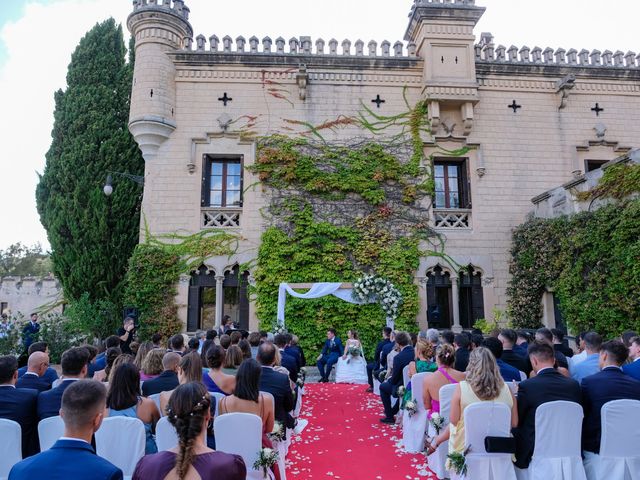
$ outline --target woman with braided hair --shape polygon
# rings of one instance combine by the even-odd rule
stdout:
[[[207,447],[206,438],[208,424],[212,417],[210,411],[211,399],[205,386],[199,382],[190,382],[179,386],[173,391],[167,406],[167,416],[170,423],[175,427],[179,441],[178,446],[170,450],[143,457],[138,463],[133,475],[133,480],[246,480],[246,467],[241,457],[215,451]]]

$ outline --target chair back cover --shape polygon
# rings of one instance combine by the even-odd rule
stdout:
[[[408,365],[403,368],[403,384],[406,388],[407,387],[410,381],[409,372],[409,365]]]
[[[214,424],[214,428],[216,444],[216,450],[231,454],[235,454],[241,456],[245,463],[247,470],[247,478],[262,478],[262,473],[253,469],[253,465],[257,458],[262,447],[262,421],[260,417],[254,414],[242,413],[229,413],[215,417]],[[237,433],[242,431],[242,436]]]
[[[601,416],[602,432],[598,471],[598,479],[640,480],[640,427],[640,401],[625,399],[608,402],[602,407]]]
[[[149,399],[153,400],[162,418],[163,417],[165,416],[165,412],[161,411],[160,400],[160,393],[156,393],[158,394],[153,394],[148,397]]]
[[[210,394],[214,399],[215,403],[215,414],[218,415],[219,404],[220,400],[226,397],[227,396],[219,392],[209,392]]]
[[[448,473],[445,468],[448,452],[448,441],[445,441],[440,444],[435,452],[428,456],[428,463],[430,468],[436,475],[440,479],[448,477]],[[449,420],[451,401],[454,392],[456,388],[456,384],[448,384],[441,387],[439,391],[440,415],[446,420],[446,424],[449,425]],[[434,436],[436,432],[432,427],[429,427],[430,434]]]
[[[162,417],[158,422],[156,426],[156,443],[159,452],[170,450],[178,445],[179,441],[177,433],[173,425],[169,421],[167,417]]]
[[[110,417],[104,419],[100,428],[95,434],[96,447],[97,453],[100,457],[104,458],[122,470],[125,477],[132,476],[137,463],[145,454],[145,448],[146,440],[145,429],[142,421],[136,418],[120,417]]]
[[[54,416],[41,420],[38,424],[38,431],[40,448],[41,452],[50,449],[57,440],[64,435],[64,422],[60,416]]]
[[[411,416],[405,410],[403,413],[403,445],[406,452],[413,453],[422,452],[424,449],[425,437],[428,421],[427,415],[428,413],[424,406],[423,391],[423,384],[425,376],[431,373],[417,373],[410,380],[412,396],[412,400],[416,402],[418,412]]]
[[[418,412],[425,411],[426,413],[426,409],[424,405],[423,393],[423,389],[424,381],[427,376],[432,374],[429,372],[424,372],[422,373],[416,373],[410,380],[413,399],[417,401]]]
[[[22,460],[21,433],[21,428],[20,424],[14,421],[6,419],[0,419],[0,451],[2,454],[0,457],[0,479],[7,478],[11,469],[14,465]]]
[[[446,419],[447,425],[449,422],[451,402],[452,398],[458,384],[447,384],[440,388],[439,393],[440,410],[440,414]]]

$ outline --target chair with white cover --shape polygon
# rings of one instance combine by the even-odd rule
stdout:
[[[159,412],[162,417],[165,416],[165,413],[161,411],[160,400],[160,393],[156,393],[156,394],[149,395],[149,397],[148,398],[154,401]]]
[[[537,408],[535,416],[535,444],[533,456],[528,469],[521,470],[516,468],[517,480],[585,480],[586,477],[581,454],[581,431],[583,416],[583,409],[579,403],[565,401],[553,401],[541,405]]]
[[[294,409],[292,414],[293,418],[298,418],[300,414],[302,406],[302,402],[303,398],[302,389],[298,387],[298,391],[296,401],[296,405]]]
[[[104,419],[100,428],[95,434],[96,448],[96,453],[101,457],[107,460],[122,470],[125,478],[130,478],[133,474],[137,463],[145,454],[145,448],[146,440],[145,429],[142,421],[136,418],[120,417],[110,417]]]
[[[261,471],[253,469],[254,463],[258,457],[262,446],[262,419],[256,415],[245,413],[229,413],[215,417],[214,424],[214,428],[216,443],[216,450],[231,454],[235,454],[242,457],[246,466],[247,472],[246,480],[263,480],[263,476]],[[241,435],[237,434],[242,431]]]
[[[423,385],[425,378],[432,373],[417,373],[410,379],[412,398],[416,402],[417,408],[417,413],[410,417],[406,410],[403,413],[403,445],[406,452],[411,453],[418,453],[424,451],[424,443],[428,420],[423,398]]]
[[[403,384],[406,388],[408,386],[410,381],[409,370],[409,365],[408,365],[403,368]]]
[[[379,379],[374,376],[373,379],[373,392],[374,394],[379,396],[380,394],[380,383]]]
[[[509,437],[511,429],[511,409],[504,403],[484,401],[472,404],[466,407],[463,413],[464,417],[464,430],[465,434],[464,445],[465,450],[470,447],[470,452],[465,456],[468,470],[464,480],[517,480],[511,454],[489,453],[485,451],[485,436]],[[454,473],[451,473],[451,479],[461,478]]]
[[[217,417],[219,406],[220,400],[226,397],[227,396],[219,392],[209,392],[210,396],[213,397],[213,401],[215,402],[215,414]]]
[[[40,448],[41,452],[45,451],[51,448],[59,438],[64,435],[64,422],[60,416],[54,416],[41,420],[38,424],[38,431]]]
[[[585,459],[585,468],[588,480],[640,480],[640,428],[640,401],[627,399],[608,402],[601,409],[601,423],[602,429],[600,455],[589,454]]]
[[[525,372],[521,371],[519,371],[520,376],[521,380],[522,381],[527,380],[528,377],[527,376]]]
[[[448,478],[449,474],[445,468],[448,452],[448,440],[441,443],[435,452],[428,456],[428,463],[429,467],[436,475],[440,479]],[[441,387],[439,391],[440,415],[446,420],[445,429],[449,422],[451,401],[457,385],[455,384],[449,384]],[[435,435],[435,431],[430,431],[430,435]]]
[[[14,465],[22,460],[21,433],[21,428],[20,424],[14,421],[6,419],[0,419],[0,452],[2,452],[0,460],[0,479],[3,480],[7,478],[11,469]]]
[[[160,418],[156,426],[156,444],[159,452],[169,450],[177,446],[179,442],[179,439],[176,431],[173,425],[169,421],[167,416]]]

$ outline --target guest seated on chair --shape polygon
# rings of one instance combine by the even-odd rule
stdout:
[[[231,344],[225,353],[225,358],[223,366],[223,372],[229,375],[236,375],[238,368],[242,362],[244,358],[241,350],[238,345]]]
[[[181,356],[185,353],[185,342],[184,337],[181,333],[173,336],[169,340],[169,352],[176,353]]]
[[[551,329],[553,337],[553,346],[555,351],[559,351],[564,354],[567,359],[573,357],[574,352],[571,348],[564,344],[564,340],[565,334],[560,330],[556,328]]]
[[[278,348],[280,355],[280,364],[288,370],[291,381],[295,383],[298,377],[298,358],[286,352],[286,348],[288,343],[286,334],[277,334],[274,338],[274,345]]]
[[[588,332],[584,338],[584,342],[587,354],[586,359],[576,365],[572,368],[571,375],[573,379],[580,383],[584,378],[600,372],[600,349],[602,345],[602,337],[595,332]]]
[[[141,372],[141,378],[142,376],[142,368],[144,360],[149,352],[154,349],[152,342],[148,341],[147,342],[143,342],[139,345],[138,349],[135,354],[134,363],[138,368]],[[142,381],[146,380],[144,377]]]
[[[391,424],[395,423],[394,415],[399,411],[400,401],[396,403],[395,407],[391,407],[391,397],[397,397],[397,390],[403,383],[403,369],[407,366],[414,360],[415,356],[414,348],[410,344],[411,340],[409,334],[405,332],[398,332],[395,337],[395,341],[400,350],[393,360],[392,376],[386,379],[380,386],[380,393],[384,409],[385,417],[380,420],[383,423]]]
[[[321,377],[320,383],[325,383],[329,381],[329,377],[332,369],[342,354],[344,349],[341,340],[336,335],[336,329],[330,328],[327,332],[327,339],[324,344],[321,354],[317,357],[317,364]]]
[[[24,457],[33,455],[39,452],[39,446],[37,428],[36,406],[37,406],[38,391],[33,389],[19,389],[15,387],[18,376],[17,372],[18,368],[18,364],[17,359],[13,356],[4,356],[0,358],[0,418],[14,421],[20,424],[22,440],[22,452]]]
[[[503,351],[502,343],[496,337],[489,337],[483,340],[483,346],[489,349],[494,356],[502,377],[505,382],[520,382],[522,379],[519,370],[501,360],[501,358]]]
[[[252,357],[253,358],[255,359],[257,355],[258,348],[261,342],[261,337],[259,332],[253,332],[249,335],[248,340],[250,345]]]
[[[487,348],[481,347],[474,350],[470,354],[466,380],[460,382],[452,396],[450,415],[450,432],[449,451],[463,453],[465,437],[464,430],[464,411],[469,405],[480,402],[489,402],[493,401],[505,404],[510,407],[512,412],[511,427],[516,427],[518,423],[517,405],[513,395],[503,380],[493,355]]]
[[[535,416],[538,407],[545,403],[555,401],[567,401],[581,403],[581,394],[580,385],[574,380],[565,377],[554,368],[555,360],[554,349],[547,343],[532,343],[529,347],[529,358],[537,376],[519,383],[517,400],[518,412],[518,425],[513,432],[516,442],[516,467],[523,469],[528,468],[532,458],[535,446]]]
[[[49,354],[39,351],[35,351],[29,356],[28,363],[28,370],[23,376],[19,378],[16,384],[16,388],[31,388],[39,391],[40,392],[51,389],[51,384],[47,382],[44,378],[45,373],[49,367]]]
[[[106,353],[110,348],[117,347],[119,348],[120,340],[118,336],[114,335],[108,337],[104,342],[104,351],[103,351],[97,355],[94,361],[94,371],[97,372],[105,369],[107,365]]]
[[[240,456],[217,452],[208,447],[206,441],[208,423],[212,420],[211,407],[211,397],[201,382],[191,382],[177,387],[171,396],[168,406],[168,420],[175,428],[179,441],[178,446],[170,450],[143,457],[138,463],[133,475],[133,480],[153,480],[157,479],[170,480],[198,479],[203,480],[246,480],[247,468]]]
[[[145,381],[142,386],[142,394],[147,397],[154,394],[172,390],[178,386],[177,370],[181,359],[180,355],[174,352],[167,352],[163,357],[162,363],[164,371],[157,377],[151,380]]]
[[[502,351],[501,360],[505,363],[524,373],[528,376],[531,370],[531,368],[527,361],[527,354],[526,349],[521,355],[520,351],[516,352],[516,346],[515,344],[518,338],[518,334],[512,329],[504,329],[500,331],[498,338],[502,344]],[[528,341],[521,344],[526,345],[528,349]]]
[[[381,371],[381,357],[382,351],[386,345],[393,343],[390,339],[393,330],[389,327],[384,327],[382,331],[382,340],[377,344],[373,359],[373,361],[367,364],[367,372],[369,388],[366,391],[370,393],[373,392],[373,375],[377,372]]]
[[[75,381],[85,378],[88,370],[88,363],[89,353],[85,348],[79,347],[75,347],[64,352],[61,359],[62,375],[62,380],[56,388],[41,393],[38,398],[38,406],[37,408],[39,420],[59,415],[63,392]]]
[[[200,355],[196,352],[192,352],[182,357],[177,369],[177,375],[180,386],[191,382],[198,382],[202,381],[202,365]],[[166,407],[169,401],[171,395],[175,389],[171,389],[173,390],[161,392],[159,397],[160,411],[161,416],[165,416],[166,412]]]
[[[262,367],[262,373],[260,377],[260,391],[271,393],[274,398],[274,411],[275,419],[287,428],[293,428],[295,423],[289,412],[293,410],[295,406],[294,396],[291,387],[289,378],[285,375],[274,370],[274,366],[276,361],[276,346],[269,342],[266,342],[260,345],[258,352],[257,360]]]
[[[568,361],[565,355],[561,352],[554,349],[555,353],[556,363],[556,367],[560,373],[566,376],[570,376],[568,368]],[[549,343],[553,347],[553,335],[550,329],[546,328],[541,328],[536,331],[535,338],[536,341]],[[527,359],[527,363],[530,364],[528,357]]]
[[[38,341],[40,342],[35,342],[30,345],[28,350],[28,354],[29,358],[34,352],[41,352],[49,355],[49,350],[47,342],[42,342]],[[51,386],[58,378],[57,372],[54,368],[49,366],[46,370],[45,374],[41,376],[42,380],[46,381]],[[21,378],[28,370],[28,365],[18,369],[18,378]]]
[[[112,417],[121,416],[131,418],[137,418],[143,422],[146,434],[146,440],[145,453],[148,454],[157,452],[157,448],[152,433],[153,425],[157,422],[160,417],[158,410],[154,401],[150,399],[142,397],[140,393],[140,380],[139,371],[133,363],[125,363],[115,368],[107,397],[105,416]]]
[[[80,380],[70,385],[64,392],[61,401],[60,415],[65,425],[63,436],[48,450],[18,463],[12,469],[9,475],[9,480],[54,479],[95,480],[120,480],[124,477],[121,470],[96,454],[91,444],[93,435],[101,426],[105,407],[106,389],[101,383],[91,380]]]
[[[528,346],[531,341],[530,335],[527,331],[523,330],[518,330],[515,344],[513,346],[513,352],[523,358],[528,359]],[[504,348],[504,341],[503,346]]]
[[[456,334],[454,340],[454,346],[456,349],[456,357],[455,366],[456,370],[461,371],[466,371],[467,365],[469,361],[470,349],[470,335],[465,332],[461,332],[463,333]]]
[[[584,419],[582,433],[582,446],[586,469],[588,463],[594,461],[594,456],[600,452],[601,434],[601,410],[604,404],[613,400],[624,399],[640,400],[640,381],[624,374],[621,367],[626,362],[629,352],[626,346],[619,339],[603,343],[600,349],[599,360],[601,371],[582,380],[582,402],[584,410]],[[636,424],[629,428],[637,428]]]
[[[249,341],[246,339],[242,339],[238,344],[238,346],[242,353],[243,360],[249,359],[252,358],[251,346],[250,345]]]
[[[164,355],[166,352],[164,349],[154,348],[145,355],[140,372],[142,382],[143,381],[148,381],[156,378],[164,371],[162,363]]]
[[[305,366],[304,357],[301,347],[299,345],[298,338],[289,333],[285,333],[286,346],[284,350],[289,355],[290,355],[296,359],[296,364],[298,371],[304,366]],[[294,337],[296,338],[294,342]]]
[[[628,375],[640,381],[640,337],[634,337],[630,342],[630,346],[629,350],[631,363],[623,366],[623,372]]]
[[[108,382],[109,374],[113,367],[115,360],[123,353],[119,347],[110,347],[105,353],[105,368],[102,370],[96,371],[93,376],[93,379],[102,382]]]
[[[213,345],[207,352],[207,363],[209,368],[208,372],[202,374],[202,381],[209,391],[229,395],[234,391],[236,380],[235,376],[227,374],[222,371],[222,368],[225,357],[225,349],[218,345]]]

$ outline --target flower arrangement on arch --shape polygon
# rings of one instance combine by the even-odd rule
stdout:
[[[388,280],[382,277],[375,275],[364,275],[353,284],[352,298],[357,301],[363,303],[379,303],[382,309],[388,318],[394,321],[398,318],[399,309],[403,302],[403,298],[401,292]]]
[[[277,451],[271,448],[262,448],[259,453],[258,457],[254,463],[252,467],[256,470],[261,470],[263,473],[265,479],[268,478],[268,470],[275,465],[278,461],[279,456]]]

